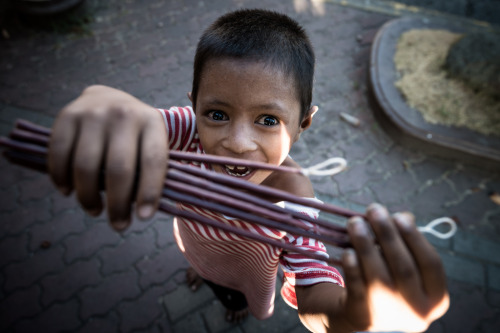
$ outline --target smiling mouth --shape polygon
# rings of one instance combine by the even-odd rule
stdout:
[[[232,176],[239,177],[244,177],[250,174],[252,170],[250,168],[243,166],[224,165],[225,172]]]

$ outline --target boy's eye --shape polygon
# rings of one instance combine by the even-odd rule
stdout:
[[[228,118],[226,114],[224,112],[220,111],[211,111],[206,115],[213,120],[218,121],[228,120]]]
[[[279,124],[279,120],[276,118],[275,117],[266,115],[267,116],[262,116],[258,121],[259,124],[262,124],[266,126],[275,126]]]

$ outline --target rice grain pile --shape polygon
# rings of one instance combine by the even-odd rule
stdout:
[[[463,36],[444,30],[420,29],[413,29],[402,34],[398,43],[394,61],[401,78],[394,84],[404,96],[409,106],[419,111],[427,122],[434,124],[449,126],[466,127],[482,134],[500,136],[500,97],[495,99],[490,95],[481,91],[476,92],[467,86],[463,81],[449,77],[444,67],[446,58],[451,45]]]

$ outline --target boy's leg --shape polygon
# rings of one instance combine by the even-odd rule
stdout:
[[[240,322],[248,316],[248,304],[246,298],[244,294],[236,290],[218,285],[210,281],[203,279],[203,280],[212,290],[216,296],[227,310],[226,313],[226,320],[230,322]]]
[[[244,294],[236,290],[220,286],[210,281],[201,278],[197,272],[190,266],[186,272],[186,279],[189,287],[195,292],[204,281],[209,287],[210,287],[216,296],[221,302],[226,309],[226,320],[230,322],[240,322],[248,316],[248,305]]]
[[[186,272],[186,277],[187,283],[189,287],[192,291],[197,291],[200,286],[203,282],[203,280],[198,274],[192,267],[189,267]]]

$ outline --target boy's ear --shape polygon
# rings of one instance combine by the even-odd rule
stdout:
[[[318,110],[319,108],[316,106],[311,106],[311,107],[306,113],[300,125],[300,132],[302,132],[311,126],[313,117]]]
[[[193,102],[192,97],[192,92],[188,92],[187,95],[187,96],[191,102],[192,103]]]
[[[306,113],[300,124],[299,132],[296,135],[293,141],[294,142],[295,142],[300,138],[300,134],[311,126],[313,117],[318,110],[318,106],[312,106]]]

